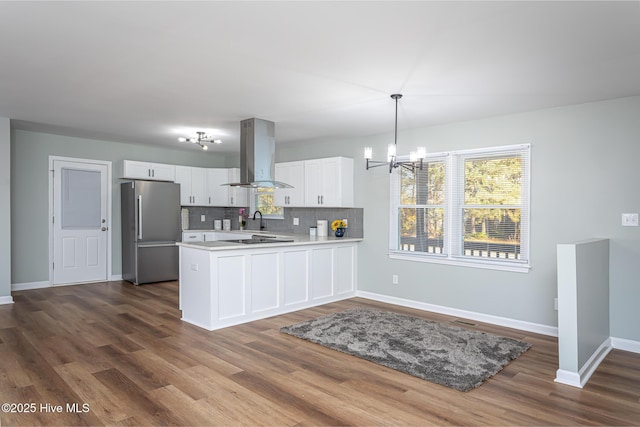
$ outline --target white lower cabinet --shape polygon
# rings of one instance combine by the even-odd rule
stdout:
[[[311,250],[311,300],[316,300],[326,298],[333,295],[334,285],[334,253],[337,248],[327,248],[319,247]]]
[[[336,270],[335,275],[336,278],[334,291],[336,295],[350,294],[355,292],[356,279],[354,266],[356,265],[357,260],[356,245],[344,246],[336,248],[335,252],[336,260],[334,266]]]
[[[221,321],[241,317],[246,314],[246,300],[245,287],[237,285],[245,282],[246,274],[246,258],[241,255],[219,256],[214,271],[214,281],[217,275],[217,310],[218,314],[217,318]]]
[[[180,306],[183,313],[182,320],[209,330],[213,330],[348,298],[355,296],[356,286],[357,242],[346,242],[282,247],[211,251],[180,246]]]
[[[252,313],[258,313],[270,310],[276,310],[279,306],[279,270],[280,272],[279,262],[280,254],[271,252],[269,253],[258,253],[254,254],[250,257],[251,263],[251,274],[250,282],[251,296],[250,305]]]
[[[286,267],[283,271],[283,306],[289,306],[306,302],[309,298],[309,250],[291,250],[283,253],[283,260]]]

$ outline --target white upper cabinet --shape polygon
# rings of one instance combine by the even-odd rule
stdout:
[[[247,189],[238,187],[234,187],[221,185],[240,181],[240,172],[239,168],[213,168],[207,170],[208,178],[208,206],[216,206],[243,207],[247,206]]]
[[[228,206],[239,207],[243,207],[248,206],[248,188],[226,186],[222,188],[228,189]],[[240,168],[229,168],[228,171],[228,179],[224,183],[234,183],[240,181]]]
[[[228,169],[222,168],[207,169],[208,197],[207,206],[228,206],[228,186],[222,186],[222,184],[229,183],[228,174]]]
[[[181,205],[186,206],[206,206],[208,201],[207,186],[207,169],[203,168],[182,166],[175,166],[175,182],[180,184]]]
[[[275,164],[275,180],[294,186],[288,189],[274,189],[274,205],[286,207],[354,207],[353,159],[344,157],[329,158],[279,163]],[[121,178],[172,181],[181,185],[181,206],[192,206],[245,207],[249,205],[249,190],[245,188],[225,186],[221,185],[240,181],[240,168],[206,168],[169,165],[123,160]]]
[[[342,157],[329,158],[308,160],[304,162],[304,170],[305,182],[304,191],[305,205],[309,207],[353,207],[353,200],[354,196],[353,185],[353,159]]]
[[[294,188],[281,189],[277,188],[274,192],[274,203],[276,206],[291,207],[305,207],[305,201],[304,197],[305,191],[305,161],[277,163],[275,166],[275,180],[292,185]]]
[[[172,165],[127,160],[123,160],[122,164],[120,177],[124,179],[139,179],[146,180],[169,181],[173,182],[175,179],[175,166]]]

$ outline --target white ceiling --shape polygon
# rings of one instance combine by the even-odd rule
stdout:
[[[4,2],[0,3],[0,116],[11,118],[14,127],[89,138],[199,149],[191,144],[177,142],[177,137],[194,130],[210,130],[225,143],[211,147],[210,152],[238,151],[239,120],[254,117],[275,121],[277,142],[360,136],[393,131],[394,104],[388,95],[399,92],[404,95],[399,108],[399,128],[411,128],[640,94],[640,2],[480,2],[367,2]]]

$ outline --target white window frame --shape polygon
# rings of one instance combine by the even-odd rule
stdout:
[[[249,201],[250,206],[250,210],[253,214],[257,209],[257,201],[258,191],[253,188],[249,188],[250,194]],[[263,214],[263,219],[284,219],[284,207],[281,207],[282,211],[282,215],[272,214]]]
[[[398,192],[400,175],[398,167],[390,175],[390,210],[389,241],[389,258],[395,259],[489,269],[527,273],[530,269],[530,216],[531,208],[530,204],[531,162],[531,144],[515,145],[456,151],[441,153],[434,153],[427,156],[425,162],[441,161],[445,158],[445,222],[444,245],[443,254],[403,251],[398,249],[399,235],[398,209],[400,206]],[[460,244],[455,244],[453,239],[461,239],[461,228],[455,224],[460,221],[460,204],[464,197],[464,182],[460,182],[458,171],[460,167],[464,167],[464,160],[470,158],[517,154],[523,154],[524,166],[524,176],[522,186],[522,209],[520,253],[525,256],[523,260],[484,258],[466,256],[460,252]],[[408,156],[402,156],[398,160],[409,160]]]

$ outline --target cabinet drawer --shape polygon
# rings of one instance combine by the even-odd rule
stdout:
[[[182,241],[185,242],[200,242],[204,241],[204,233],[196,233],[190,232],[188,233],[183,233],[182,236]]]

